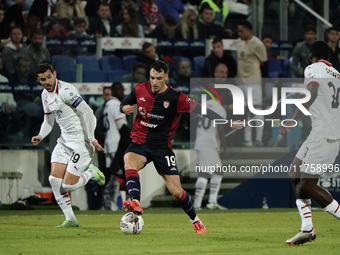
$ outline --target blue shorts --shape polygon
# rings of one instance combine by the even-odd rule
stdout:
[[[129,152],[135,153],[142,156],[146,157],[147,161],[145,165],[151,162],[152,161],[159,175],[179,175],[178,171],[176,159],[175,155],[171,148],[167,147],[154,147],[154,148],[144,144],[140,144],[134,143],[132,142],[129,146],[125,152],[125,154]]]

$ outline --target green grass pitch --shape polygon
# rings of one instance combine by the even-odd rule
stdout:
[[[186,214],[181,209],[146,209],[142,217],[145,223],[143,232],[138,235],[124,235],[119,228],[119,220],[125,212],[93,211],[75,211],[80,227],[69,229],[55,229],[64,219],[61,210],[11,211],[0,210],[0,255],[14,254],[18,255],[81,254],[180,254],[283,254],[338,254],[340,227],[339,221],[321,210],[312,210],[314,226],[317,233],[316,241],[297,246],[287,246],[284,241],[296,234],[300,226],[300,218],[296,209],[267,209],[211,211],[205,210],[197,211],[199,216],[207,229],[207,234],[196,234]]]

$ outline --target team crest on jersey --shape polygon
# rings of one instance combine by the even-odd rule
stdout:
[[[139,98],[139,100],[146,102],[146,101],[144,97],[140,97],[142,98]]]
[[[168,108],[170,104],[170,102],[168,101],[164,101],[163,104],[164,108]]]

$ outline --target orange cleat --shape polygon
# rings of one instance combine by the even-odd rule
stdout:
[[[198,233],[206,233],[207,231],[203,224],[201,220],[197,221],[197,222],[192,224],[192,225],[194,228],[197,234]]]
[[[143,210],[140,205],[138,201],[137,200],[134,200],[130,201],[124,201],[122,205],[123,205],[124,210],[131,212],[132,212],[138,215],[142,215],[143,214]]]

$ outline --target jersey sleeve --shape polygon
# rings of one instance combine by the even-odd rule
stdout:
[[[304,81],[304,85],[307,87],[311,82],[315,82],[315,83],[319,84],[318,79],[317,81],[318,75],[318,73],[316,69],[311,65],[309,66],[307,66],[304,72],[304,77],[305,77]]]
[[[72,86],[66,86],[60,90],[60,95],[62,99],[66,104],[71,106],[75,108],[79,107],[78,106],[83,100],[76,88]]]
[[[123,99],[120,105],[120,112],[122,112],[123,114],[122,108],[126,105],[133,105],[137,103],[136,97],[135,92],[136,94],[136,87],[135,87],[128,96]]]
[[[46,100],[46,93],[44,93],[44,90],[41,95],[42,104],[45,116],[46,115],[52,114],[51,113],[51,112],[48,107]]]
[[[180,93],[180,94],[177,105],[177,111],[178,113],[182,113],[186,112],[187,113],[191,113],[197,105],[197,102],[191,99],[184,94],[182,93]]]
[[[260,62],[266,62],[267,60],[267,52],[264,44],[261,42],[256,48],[255,53],[258,58]]]
[[[116,124],[118,130],[119,129],[120,129],[123,124],[127,124],[125,114],[121,113],[120,108],[120,102],[119,102],[115,100],[110,105],[110,107],[108,107],[108,114],[110,114],[113,118]]]

